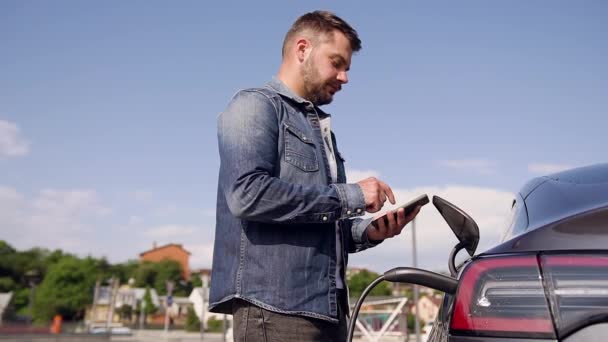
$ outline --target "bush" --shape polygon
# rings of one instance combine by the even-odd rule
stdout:
[[[408,313],[407,316],[407,327],[409,331],[414,331],[415,329],[415,315],[411,313]],[[421,331],[422,329],[426,323],[422,320],[420,320],[420,327]]]
[[[188,308],[185,325],[184,327],[186,331],[191,332],[201,331],[200,330],[200,321],[193,308],[194,307],[188,307]]]
[[[222,332],[223,330],[223,320],[213,319],[215,318],[210,318],[207,322],[207,331],[210,332]]]

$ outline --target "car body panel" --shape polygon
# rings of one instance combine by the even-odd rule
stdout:
[[[526,183],[516,195],[512,207],[512,217],[502,236],[500,244],[470,259],[466,264],[485,257],[532,254],[536,255],[569,253],[604,254],[608,253],[608,164],[599,164],[592,166],[574,169],[542,177],[537,177]],[[604,341],[608,335],[608,321],[585,326],[592,322],[581,322],[580,328],[559,339],[512,338],[500,337],[484,337],[452,335],[449,328],[453,308],[454,296],[445,295],[444,299],[428,341],[473,342],[482,341],[505,342],[561,341],[565,342],[580,341]],[[458,278],[466,267],[461,267]]]

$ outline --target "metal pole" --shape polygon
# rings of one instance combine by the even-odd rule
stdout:
[[[93,302],[92,308],[90,314],[88,328],[87,330],[90,331],[92,325],[94,324],[96,316],[97,306],[98,297],[99,297],[100,280],[98,279],[95,284]]]
[[[32,325],[33,321],[33,304],[35,296],[35,283],[32,281],[30,281],[30,290],[28,308],[29,306],[29,314],[28,321],[29,325]]]
[[[170,307],[172,304],[172,293],[174,285],[173,281],[170,281],[170,280],[166,282],[167,294],[165,301],[165,314],[164,327],[164,331],[165,335],[167,335],[169,330],[169,311]]]
[[[202,273],[201,278],[202,285],[201,298],[201,313],[200,317],[201,331],[201,340],[204,340],[205,326],[205,303],[207,299],[207,290],[209,279],[207,275]]]
[[[108,301],[108,311],[106,323],[106,331],[109,335],[110,333],[110,328],[113,317],[115,303],[119,280],[117,278],[113,277],[112,277],[110,281],[110,291]]]
[[[228,330],[227,321],[227,315],[225,314],[223,315],[222,328],[223,332],[222,337],[222,341],[225,342],[226,342],[227,336],[227,328]]]
[[[33,269],[26,272],[25,276],[28,282],[29,287],[30,287],[28,307],[29,312],[28,323],[30,326],[33,322],[33,314],[35,295],[36,284],[40,281],[40,274],[37,270]]]
[[[140,310],[139,325],[139,329],[142,330],[143,330],[144,326],[144,322],[145,318],[144,319],[145,313],[146,304],[142,297],[142,299],[140,303]]]
[[[418,285],[414,285],[414,291],[413,296],[414,294],[415,314],[415,324],[416,342],[421,342],[420,330],[419,311],[418,302],[419,292]],[[417,259],[417,254],[416,231],[416,220],[415,217],[412,221],[412,242],[413,264],[414,269],[418,266]]]

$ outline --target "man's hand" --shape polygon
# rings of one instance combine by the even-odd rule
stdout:
[[[391,189],[388,185],[374,177],[369,177],[356,183],[361,187],[365,199],[366,211],[371,213],[378,212],[382,207],[388,197],[390,203],[395,204],[395,200],[394,195]]]
[[[402,230],[419,212],[421,208],[419,205],[413,212],[406,216],[405,215],[405,211],[402,207],[397,211],[396,216],[394,211],[387,212],[388,226],[385,222],[385,219],[378,219],[379,216],[368,226],[367,231],[368,241],[380,241],[400,234]]]

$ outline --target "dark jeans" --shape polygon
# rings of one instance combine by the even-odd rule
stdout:
[[[346,298],[345,291],[340,291],[338,309],[339,315],[339,323],[335,324],[327,321],[301,316],[282,314],[266,310],[243,300],[234,300],[233,311],[233,334],[235,342],[272,342],[279,341],[296,342],[313,341],[342,342],[346,341],[347,329],[347,322],[346,311],[348,306]]]

